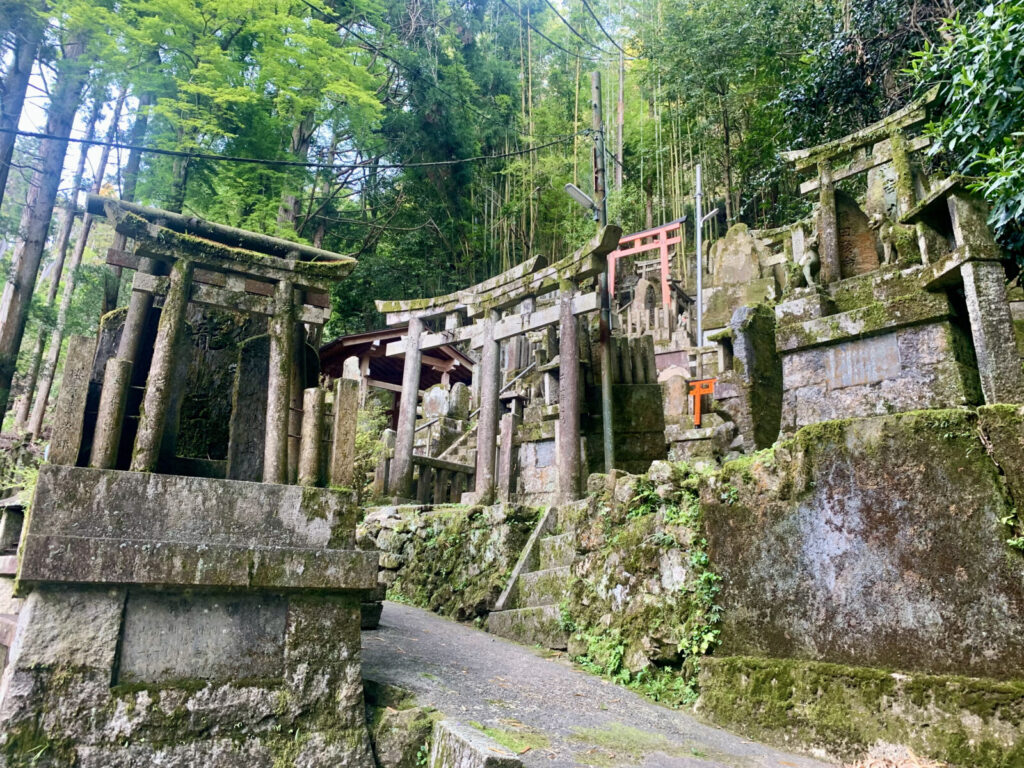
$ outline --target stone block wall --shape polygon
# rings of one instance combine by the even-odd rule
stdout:
[[[835,284],[827,294],[812,288],[776,307],[777,328],[776,346],[782,361],[782,432],[789,433],[804,426],[834,419],[859,417],[929,408],[944,408],[975,405],[981,402],[980,382],[965,319],[944,292],[929,293],[918,288],[915,270],[874,273]]]
[[[355,507],[348,496],[330,490],[50,465],[42,468],[23,540],[18,582],[25,599],[0,690],[0,765],[115,767],[145,765],[235,767],[374,765],[364,718],[360,657],[360,599],[376,586],[377,554],[355,550]]]
[[[1006,543],[1015,533],[1005,521],[1019,502],[1006,478],[1018,473],[1024,422],[1014,409],[983,408],[978,411],[939,410],[827,423],[804,429],[768,454],[725,465],[716,485],[701,494],[711,559],[724,582],[720,601],[725,611],[720,654],[791,658],[928,673],[1024,679],[1024,555]]]
[[[699,669],[699,712],[752,738],[842,761],[856,759],[878,746],[907,749],[961,768],[1005,768],[1024,760],[1024,523],[1018,514],[1024,483],[1024,406],[995,406],[969,410],[933,410],[830,422],[801,429],[791,440],[716,468],[696,471],[686,464],[656,463],[646,476],[592,476],[590,500],[558,511],[559,526],[575,534],[577,554],[572,583],[560,615],[573,630],[568,649],[589,667],[666,702],[686,702],[695,692],[692,675]]]
[[[380,507],[369,510],[357,534],[364,547],[379,549],[380,581],[388,590],[389,599],[409,602],[462,621],[471,620],[490,611],[508,582],[511,571],[538,520],[538,510],[527,507],[500,504],[488,507],[472,507],[456,505],[435,508],[410,506]]]
[[[782,429],[787,432],[828,420],[931,408],[945,408],[978,403],[978,392],[972,385],[972,369],[964,360],[967,343],[961,331],[949,321],[899,328],[880,336],[842,340],[832,344],[799,349],[782,357],[784,387]]]

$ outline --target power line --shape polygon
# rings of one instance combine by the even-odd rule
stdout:
[[[501,3],[524,22],[531,29],[554,47],[571,56],[584,58],[590,61],[602,61],[595,57],[576,52],[570,51],[554,41],[534,26],[530,20],[525,17],[505,0],[500,0]]]
[[[222,162],[231,162],[267,166],[343,170],[365,169],[384,170],[400,170],[412,168],[424,168],[457,165],[474,162],[484,162],[529,154],[553,146],[569,142],[577,136],[588,134],[590,130],[586,129],[570,135],[563,136],[535,147],[496,154],[467,157],[448,160],[382,164],[373,164],[368,162],[335,164],[243,157],[173,150],[114,142],[99,139],[65,138],[50,134],[6,128],[0,128],[0,133],[11,133],[21,136],[49,140],[63,141],[94,146],[108,146],[112,148],[166,156]]]
[[[624,49],[617,43],[607,31],[587,1],[588,0],[582,0],[583,5],[588,12],[595,21],[603,34],[623,55],[628,55]]]
[[[581,40],[605,56],[613,56],[614,54],[605,50],[585,37],[559,12],[554,4],[549,0],[544,0],[548,6],[572,33]]]

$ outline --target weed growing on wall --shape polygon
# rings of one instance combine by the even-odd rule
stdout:
[[[702,523],[699,490],[709,476],[681,463],[673,467],[672,482],[659,485],[649,478],[630,479],[634,487],[627,503],[612,504],[608,499],[595,500],[599,514],[593,517],[584,538],[598,544],[584,558],[560,610],[560,627],[571,634],[570,653],[583,668],[628,686],[657,701],[674,706],[692,703],[696,698],[700,658],[713,651],[719,640],[721,613],[717,600],[721,578],[712,570]]]

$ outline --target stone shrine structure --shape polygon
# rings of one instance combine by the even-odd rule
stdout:
[[[23,603],[0,687],[0,765],[135,766],[145,764],[229,766],[374,766],[365,720],[360,662],[360,603],[377,585],[377,554],[354,546],[358,509],[350,493],[325,487],[351,485],[357,386],[341,380],[330,393],[319,387],[315,359],[305,352],[328,316],[324,293],[355,266],[352,259],[292,243],[106,198],[89,197],[89,210],[105,216],[136,245],[131,253],[111,253],[111,260],[136,268],[130,305],[117,324],[106,322],[98,340],[71,339],[48,464],[42,467],[21,545],[17,576]],[[238,346],[227,459],[183,461],[176,453],[192,310],[197,306],[243,312],[261,333]]]

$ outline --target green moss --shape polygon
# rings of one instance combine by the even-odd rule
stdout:
[[[704,536],[699,492],[710,476],[681,463],[672,466],[672,490],[669,494],[644,477],[634,481],[630,501],[605,507],[595,498],[595,514],[585,521],[581,537],[590,543],[589,550],[575,568],[562,613],[562,626],[572,629],[570,652],[584,669],[626,685],[654,699],[673,706],[693,702],[700,659],[714,648],[719,638],[720,609],[716,602],[720,580],[711,567]],[[673,589],[657,594],[645,593],[648,579],[661,579],[661,562],[665,556],[686,564],[683,580]],[[613,606],[613,591],[629,597],[619,609]]]
[[[538,520],[538,510],[530,508],[505,507],[505,520],[498,524],[493,521],[493,508],[452,506],[433,509],[425,514],[418,508],[412,509],[409,530],[401,532],[401,547],[408,555],[388,591],[389,599],[416,605],[465,622],[487,613],[506,585],[510,572]]]
[[[751,737],[791,748],[822,749],[841,759],[855,758],[878,741],[907,745],[919,753],[966,768],[1012,768],[1024,757],[1024,680],[998,681],[947,676],[898,676],[886,670],[789,659],[726,657],[707,660],[701,678],[701,710],[714,719]]]
[[[111,329],[121,327],[124,323],[127,316],[128,308],[126,306],[116,308],[101,316],[100,321],[100,332]]]
[[[509,750],[517,754],[522,754],[534,749],[542,749],[550,746],[550,738],[544,734],[524,726],[513,728],[486,726],[476,721],[470,721],[469,724]]]
[[[5,765],[11,768],[33,768],[41,764],[57,766],[73,766],[76,762],[76,753],[70,739],[53,739],[42,727],[38,719],[9,727],[4,735],[4,742],[0,752],[6,760]]]

